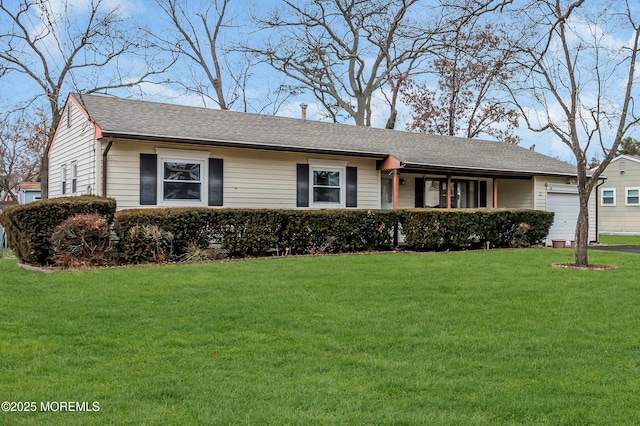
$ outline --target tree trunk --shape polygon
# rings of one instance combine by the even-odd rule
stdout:
[[[49,176],[48,149],[42,156],[40,167],[40,173],[41,195],[41,199],[47,199],[49,194],[48,188]]]
[[[365,96],[361,94],[356,96],[356,106],[355,115],[353,115],[354,121],[356,126],[366,126],[366,101]]]
[[[589,199],[590,193],[581,187],[579,195],[579,201],[580,205],[575,234],[575,244],[574,253],[576,266],[584,267],[588,266],[588,255],[589,233]]]

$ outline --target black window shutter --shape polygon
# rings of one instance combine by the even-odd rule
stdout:
[[[297,164],[297,207],[309,207],[309,165],[300,163],[301,164]]]
[[[479,207],[487,207],[487,181],[479,181]]]
[[[425,186],[425,182],[423,178],[415,178],[415,207],[418,208],[424,208],[424,198]]]
[[[357,207],[357,167],[346,167],[346,207]]]
[[[208,206],[223,206],[223,159],[209,158],[208,199]]]
[[[140,153],[140,205],[157,205],[157,177],[158,173],[157,166],[157,154],[148,154]]]

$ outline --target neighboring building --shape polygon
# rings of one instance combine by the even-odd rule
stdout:
[[[153,206],[201,206],[243,208],[344,208],[377,209],[427,207],[456,208],[519,208],[555,211],[557,216],[549,238],[573,239],[578,206],[575,166],[518,146],[503,143],[354,126],[90,95],[71,94],[68,99],[50,151],[49,192],[50,197],[89,193],[116,198],[119,209]],[[591,235],[595,241],[595,227],[593,223]]]
[[[603,173],[604,181],[598,188],[597,194],[598,214],[598,234],[635,234],[640,235],[640,156],[621,155],[613,159]]]
[[[18,192],[18,200],[19,204],[23,204],[38,200],[41,198],[41,186],[39,182],[23,182],[20,184],[20,188]]]

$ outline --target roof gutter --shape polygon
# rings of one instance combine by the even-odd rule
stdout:
[[[407,164],[404,165],[405,173],[425,174],[423,173],[462,175],[484,177],[490,178],[497,177],[504,177],[518,179],[530,179],[534,176],[565,177],[571,177],[575,178],[575,174],[558,172],[551,172],[519,170],[482,169],[471,167],[438,165],[418,164]]]
[[[102,155],[102,196],[106,198],[107,196],[107,167],[108,163],[107,156],[113,144],[113,138],[109,136],[108,140],[108,144],[105,150]]]
[[[134,140],[155,142],[178,143],[187,143],[197,145],[250,149],[258,149],[271,151],[288,152],[295,152],[319,154],[351,156],[380,159],[386,159],[389,155],[385,153],[380,153],[326,148],[314,147],[304,147],[281,144],[268,144],[256,142],[252,142],[224,140],[188,139],[153,135],[102,131],[102,135],[111,138],[133,139]]]

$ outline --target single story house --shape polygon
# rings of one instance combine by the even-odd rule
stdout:
[[[23,204],[31,202],[37,200],[41,198],[41,184],[38,182],[21,182],[18,193],[18,200],[19,204]]]
[[[521,147],[504,143],[347,125],[159,103],[95,95],[70,94],[52,143],[49,164],[49,195],[55,197],[76,194],[94,194],[116,198],[119,209],[148,207],[197,206],[244,208],[320,209],[325,208],[396,209],[431,207],[448,208],[521,208],[555,211],[556,219],[549,238],[573,239],[578,206],[575,166]],[[591,232],[595,241],[595,222]]]
[[[622,155],[613,159],[602,174],[607,178],[598,188],[597,194],[598,212],[598,233],[603,234],[640,235],[640,156]]]

